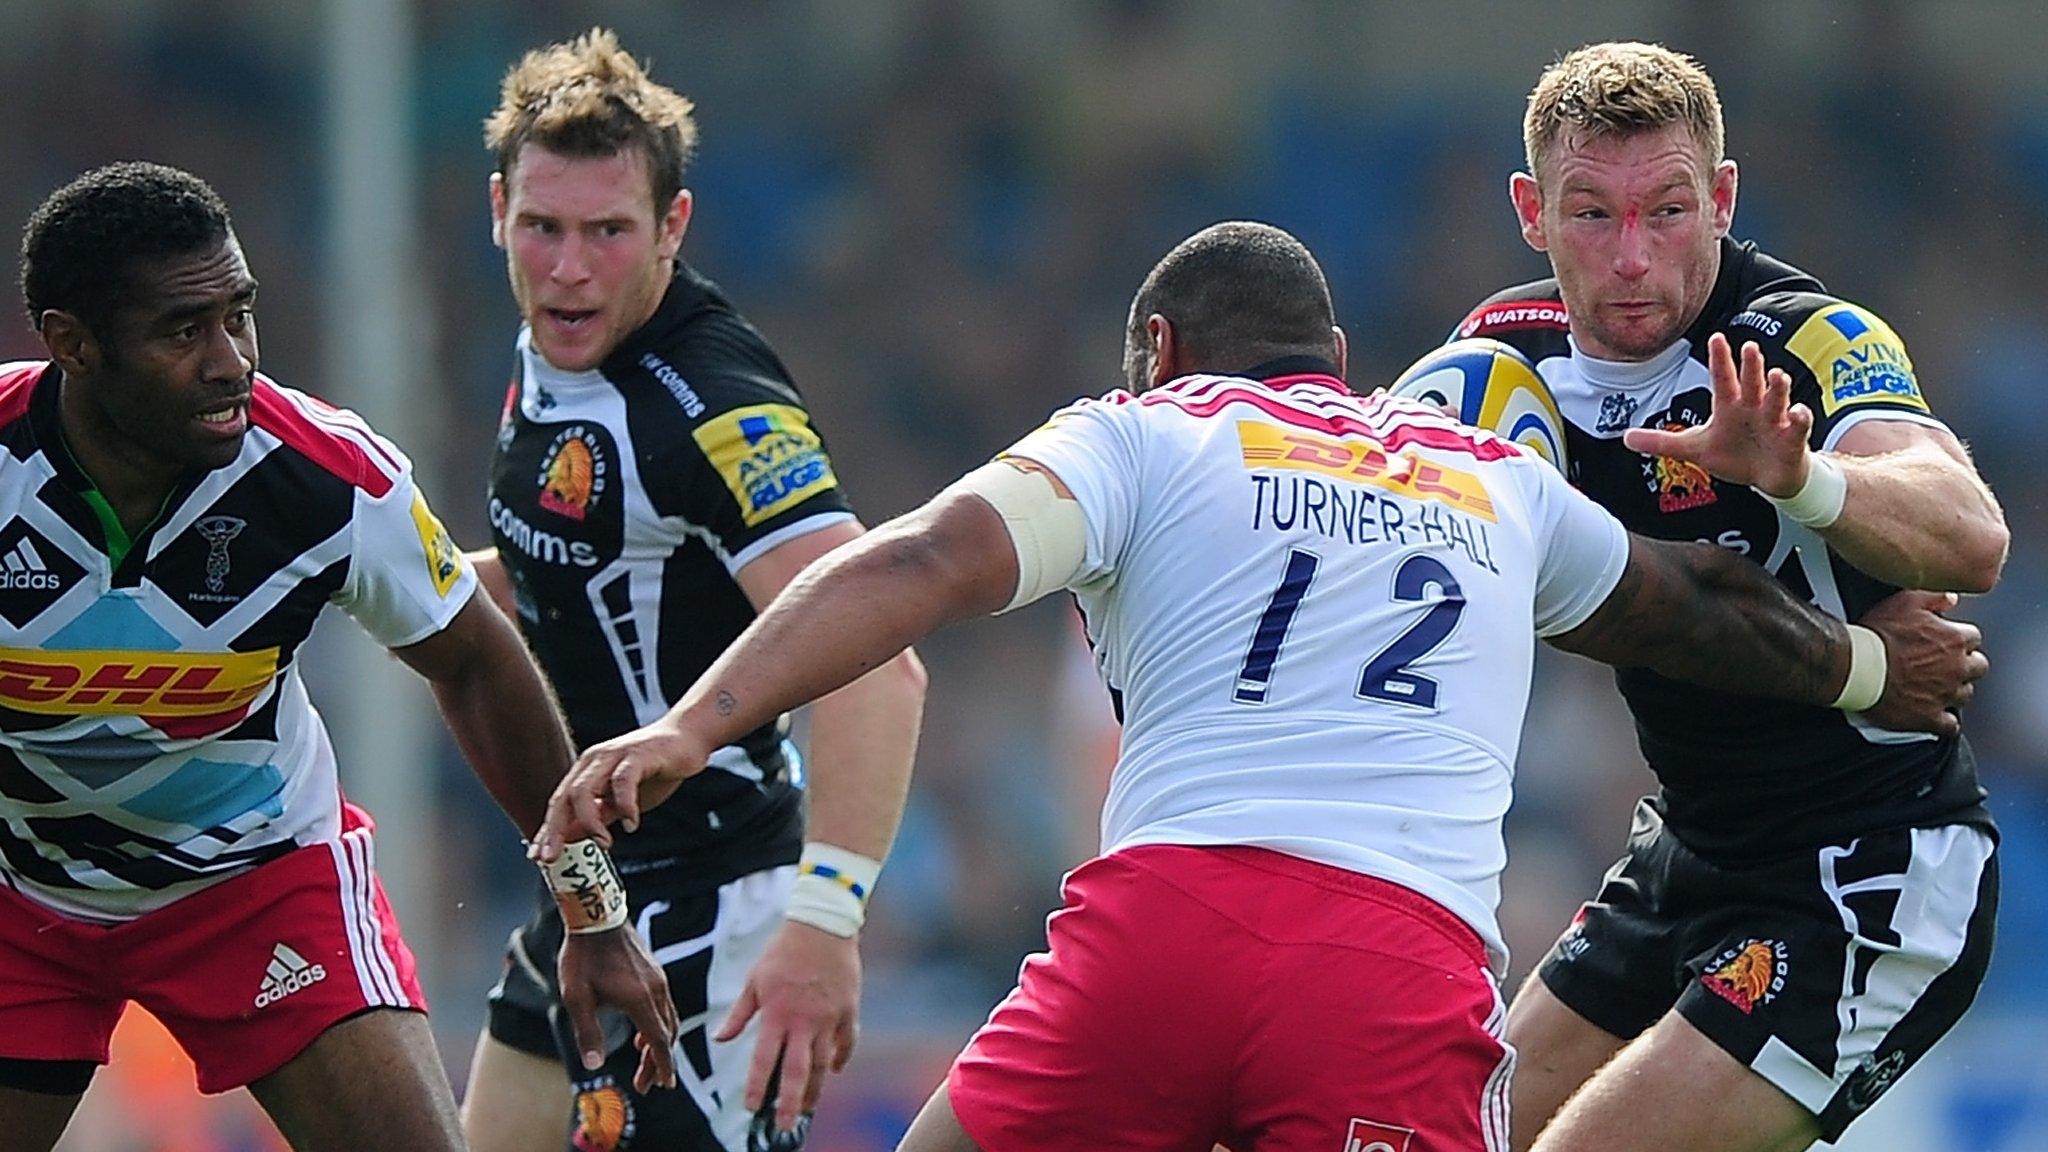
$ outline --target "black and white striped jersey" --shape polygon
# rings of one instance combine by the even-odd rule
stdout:
[[[1707,337],[1722,331],[1738,352],[1745,342],[1759,343],[1768,365],[1790,373],[1793,399],[1813,411],[1812,448],[1831,450],[1850,429],[1866,420],[1908,421],[1937,427],[1899,335],[1871,311],[1828,294],[1819,280],[1744,243],[1723,240],[1719,276],[1701,316],[1668,350],[1644,363],[1601,362],[1582,353],[1571,337],[1569,318],[1554,278],[1504,290],[1476,307],[1452,334],[1498,339],[1520,349],[1537,367],[1564,415],[1572,482],[1634,531],[1657,539],[1709,541],[1750,557],[1824,612],[1851,621],[1896,590],[1834,555],[1817,533],[1787,519],[1759,494],[1744,486],[1718,481],[1692,463],[1631,452],[1621,440],[1628,427],[1682,428],[1704,423],[1712,407]],[[1969,747],[1964,740],[1884,731],[1852,714],[1698,688],[1643,669],[1620,669],[1616,678],[1635,718],[1643,754],[1659,778],[1667,821],[1686,843],[1710,857],[1765,855],[1839,841],[1868,830],[1967,821],[1989,824]]]
[[[417,489],[408,459],[354,415],[257,376],[248,429],[235,461],[182,483],[118,561],[85,494],[93,488],[64,445],[58,418],[60,370],[39,362],[0,365],[0,879],[61,912],[102,921],[132,918],[306,844],[333,840],[342,832],[340,795],[330,740],[305,691],[294,657],[326,605],[337,604],[389,648],[417,643],[444,628],[471,596],[477,580]]]
[[[516,592],[518,622],[560,696],[579,748],[623,733],[659,717],[755,617],[734,575],[781,543],[851,518],[823,442],[781,361],[711,282],[683,265],[654,315],[593,371],[564,372],[546,363],[522,331],[495,452],[488,504],[495,544]],[[796,859],[801,840],[800,767],[784,719],[713,755],[710,770],[688,780],[671,800],[645,814],[639,832],[620,839],[614,853],[628,863],[678,862],[710,884]]]

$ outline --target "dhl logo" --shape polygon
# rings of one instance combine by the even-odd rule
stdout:
[[[1335,438],[1253,421],[1237,422],[1243,461],[1248,468],[1280,468],[1312,472],[1354,483],[1367,484],[1411,499],[1437,501],[1491,522],[1498,521],[1494,506],[1478,476],[1423,459],[1415,454],[1392,456],[1373,441]]]
[[[0,648],[0,705],[19,712],[52,715],[128,714],[153,717],[200,716],[227,712],[252,702],[275,677],[279,648],[273,647],[251,652],[195,653],[106,650],[53,651]]]

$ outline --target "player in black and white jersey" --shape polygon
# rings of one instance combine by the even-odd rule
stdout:
[[[52,194],[29,221],[21,251],[24,298],[50,359],[0,366],[0,804],[0,1144],[44,1150],[57,1142],[130,1000],[156,1014],[193,1059],[202,1090],[247,1086],[299,1152],[461,1148],[455,1103],[426,1021],[414,963],[374,873],[370,818],[340,795],[334,752],[299,674],[297,653],[327,606],[338,607],[431,684],[443,715],[484,784],[527,831],[570,757],[569,735],[517,633],[490,602],[416,486],[409,460],[357,417],[259,375],[254,280],[220,198],[194,175],[135,162],[94,170]],[[583,917],[565,965],[580,993],[625,1005],[653,1042],[641,1078],[663,1078],[675,1019],[655,963],[624,921],[624,891],[612,880],[604,916]],[[587,873],[562,871],[579,895],[598,894]],[[577,859],[609,870],[587,845]]]
[[[558,692],[579,747],[617,736],[663,714],[791,578],[818,556],[861,533],[805,406],[778,357],[713,284],[677,258],[693,205],[682,174],[695,134],[690,101],[649,79],[608,31],[530,53],[509,71],[486,137],[498,160],[491,187],[494,227],[524,321],[492,470],[489,506],[495,549],[477,559],[484,583],[515,616]],[[783,1048],[789,1046],[779,1128],[793,1129],[826,1067],[842,1065],[852,1046],[860,978],[851,927],[792,908],[784,919],[801,856],[882,858],[894,833],[846,838],[849,809],[811,812],[814,847],[805,849],[801,762],[780,717],[723,749],[683,795],[615,844],[637,925],[667,970],[683,1023],[676,1060],[683,1091],[639,1094],[630,1081],[638,1057],[620,1020],[579,1028],[558,1000],[554,964],[562,926],[549,902],[514,936],[464,1102],[465,1129],[479,1152],[581,1148],[741,1148]],[[923,671],[908,652],[816,709],[810,747],[820,759],[868,761],[893,794],[849,798],[850,807],[896,805],[906,788],[922,706]]]
[[[1966,741],[1885,731],[1855,715],[1701,690],[1639,668],[1617,673],[1661,792],[1640,807],[1628,852],[1515,1000],[1509,1037],[1523,1055],[1515,1080],[1515,1148],[1779,1149],[1835,1138],[1964,1013],[1987,964],[1997,893],[1996,838]],[[1876,314],[1828,293],[1815,278],[1729,237],[1738,186],[1712,82],[1694,61],[1656,45],[1600,44],[1576,51],[1546,71],[1531,95],[1524,132],[1529,166],[1510,186],[1524,239],[1550,258],[1555,277],[1498,293],[1469,314],[1453,335],[1502,339],[1530,356],[1565,415],[1572,481],[1634,530],[1655,537],[1709,541],[1750,557],[1821,608],[1850,622],[1899,588],[1984,592],[1998,579],[2008,541],[2002,513],[1957,439],[1930,411],[1900,337]]]

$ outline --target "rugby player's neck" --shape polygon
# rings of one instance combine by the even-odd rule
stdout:
[[[71,388],[65,387],[59,395],[59,426],[65,449],[131,536],[140,532],[156,517],[183,477],[184,468],[137,447],[110,426]]]

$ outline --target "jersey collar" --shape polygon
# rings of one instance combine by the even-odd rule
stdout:
[[[1261,363],[1234,375],[1260,380],[1270,387],[1280,390],[1301,386],[1347,394],[1350,390],[1333,363],[1316,356],[1297,355],[1278,358]]]

